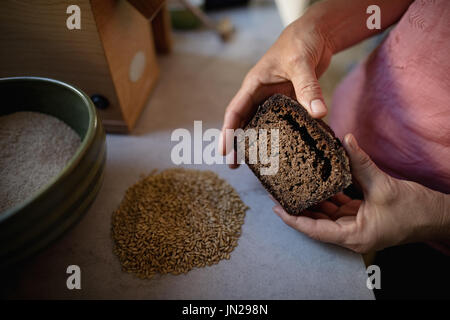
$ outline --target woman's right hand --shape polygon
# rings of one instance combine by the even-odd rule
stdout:
[[[329,65],[333,52],[332,44],[316,22],[311,18],[304,16],[287,27],[268,51],[250,71],[245,78],[240,89],[231,101],[226,109],[222,131],[221,145],[220,149],[223,155],[227,155],[234,150],[226,150],[227,142],[230,147],[234,146],[231,142],[234,137],[230,134],[226,134],[226,129],[233,129],[242,128],[250,120],[259,104],[274,93],[282,93],[295,99],[306,108],[312,117],[317,118],[323,117],[328,113],[325,105],[318,79]],[[236,165],[229,165],[235,168]]]
[[[282,93],[295,99],[306,108],[312,117],[320,118],[326,115],[327,111],[321,91],[318,79],[327,68],[333,54],[351,46],[379,32],[395,23],[405,12],[413,0],[324,0],[316,3],[309,8],[303,16],[288,26],[269,50],[250,71],[245,78],[240,89],[226,109],[220,142],[222,155],[227,155],[227,164],[231,160],[235,162],[235,153],[233,149],[233,135],[227,134],[225,130],[241,128],[250,120],[259,104],[274,93]],[[368,29],[366,25],[368,5],[378,5],[382,13],[381,18],[381,29]]]

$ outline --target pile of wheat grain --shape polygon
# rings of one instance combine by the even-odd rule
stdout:
[[[128,189],[118,209],[112,215],[112,234],[115,246],[114,251],[119,258],[124,271],[134,273],[143,278],[150,278],[157,273],[163,274],[170,273],[176,274],[185,273],[195,267],[203,267],[217,263],[223,259],[229,259],[230,254],[237,245],[247,208],[235,190],[226,182],[210,171],[202,171],[177,168],[165,170],[157,174],[152,173]]]

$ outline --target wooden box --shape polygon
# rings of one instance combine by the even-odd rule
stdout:
[[[108,132],[127,132],[131,130],[139,116],[157,79],[159,72],[157,63],[151,22],[126,0],[35,0],[19,1],[7,0],[2,2],[0,12],[0,77],[23,76],[37,76],[54,78],[76,85],[90,96],[95,96],[100,99],[100,105],[105,108],[97,110]],[[80,8],[80,29],[69,29],[66,23],[71,14],[68,9],[71,4]]]

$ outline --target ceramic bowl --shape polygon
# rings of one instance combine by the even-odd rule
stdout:
[[[0,116],[19,111],[32,111],[44,113],[57,117],[71,127],[81,137],[81,144],[72,158],[61,172],[35,194],[20,204],[0,213],[0,268],[9,266],[37,252],[59,237],[78,221],[87,210],[95,198],[100,188],[102,182],[106,156],[105,132],[97,116],[95,108],[90,98],[80,90],[68,84],[53,79],[31,77],[0,78],[0,96],[2,100],[0,111]]]

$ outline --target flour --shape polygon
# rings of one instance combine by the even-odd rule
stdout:
[[[52,116],[36,112],[18,112],[0,117],[0,213],[22,202],[32,196],[54,178],[66,165],[75,153],[81,143],[80,138],[75,131],[62,121]]]

